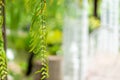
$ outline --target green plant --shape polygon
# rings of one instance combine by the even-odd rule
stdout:
[[[0,0],[0,80],[4,80],[7,75],[7,70],[6,57],[4,47],[4,43],[2,33],[3,17],[2,12],[2,8],[4,7],[3,4],[2,0]]]
[[[47,16],[47,20],[45,21],[47,21],[47,25],[48,25],[50,30],[58,29],[62,30],[63,29],[62,25],[63,27],[64,19],[64,11],[65,9],[64,4],[64,0],[47,0],[47,11],[46,12]]]
[[[48,47],[47,45],[48,53],[51,55],[57,55],[57,52],[61,50],[62,40],[62,31],[58,29],[54,29],[56,30],[50,30],[48,35],[47,36],[47,41]]]
[[[92,17],[89,18],[89,31],[90,33],[96,29],[100,27],[100,20],[99,19],[92,16]]]
[[[18,29],[25,28],[23,27],[29,24],[27,23],[31,22],[28,20],[30,20],[27,15],[27,13],[25,9],[25,0],[6,0],[6,23],[8,28],[10,28],[10,30],[14,30],[10,32],[17,31]]]
[[[39,57],[40,57],[42,64],[43,68],[42,66],[42,70],[41,68],[40,71],[35,72],[38,73],[40,72],[42,76],[41,79],[42,80],[46,80],[44,79],[48,78],[48,62],[47,58],[46,45],[46,37],[47,33],[46,20],[45,22],[46,18],[45,12],[46,8],[46,0],[39,0],[35,1],[37,0],[32,1],[34,0],[29,0],[29,5],[30,3],[32,7],[31,10],[33,12],[32,23],[30,29],[30,39],[31,37],[30,46],[30,52],[32,52]]]
[[[47,36],[47,46],[48,44],[47,48],[49,55],[58,55],[58,53],[61,49],[62,39],[62,32],[63,28],[64,24],[63,26],[64,22],[64,17],[65,7],[64,2],[67,0],[47,0],[47,12],[46,10],[47,17],[47,21],[46,19],[47,23],[47,26],[50,26],[48,28],[49,34]]]

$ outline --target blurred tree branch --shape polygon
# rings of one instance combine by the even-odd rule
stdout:
[[[2,16],[3,14],[3,21],[4,19],[3,24],[3,34],[4,44],[4,48],[6,52],[6,26],[5,28],[6,24],[5,26],[6,22],[6,18],[5,11],[5,6],[4,6],[2,10],[3,10]],[[6,0],[2,0],[4,5],[5,5],[5,1]]]
[[[3,33],[2,31],[3,35],[4,45],[4,48],[5,52],[7,48],[6,45],[6,41],[7,43],[6,38],[6,20],[5,7],[5,0],[2,0],[2,1],[4,5],[4,7],[2,9],[3,20],[3,24],[2,28],[4,29],[2,29]],[[5,80],[9,80],[7,78],[7,75],[5,79]]]
[[[97,19],[98,15],[98,12],[97,14],[98,10],[98,0],[94,0],[94,15]]]

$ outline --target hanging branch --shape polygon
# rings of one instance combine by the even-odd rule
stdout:
[[[3,36],[4,42],[4,46],[5,52],[7,47],[6,46],[6,41],[7,43],[6,38],[6,29],[5,25],[6,21],[5,18],[6,20],[5,12],[5,8],[4,6],[2,10],[3,14],[2,12],[3,18]],[[5,0],[2,0],[2,1],[5,6]]]
[[[35,4],[35,1],[34,1],[35,5],[34,3],[33,13],[32,22],[30,29],[30,38],[31,36],[30,46],[31,50],[30,48],[30,52],[32,52],[39,57],[40,57],[40,58],[42,65],[42,69],[40,69],[40,71],[35,72],[38,73],[40,72],[42,76],[41,79],[42,80],[46,80],[44,79],[48,78],[48,62],[47,58],[46,45],[47,47],[46,42],[46,37],[47,33],[46,20],[45,22],[46,18],[45,14],[46,6],[46,0],[38,0],[38,2],[37,0]],[[34,0],[32,0],[28,0],[31,2]]]
[[[7,75],[7,63],[6,65],[7,61],[6,63],[6,57],[5,53],[4,44],[3,33],[2,35],[3,28],[2,27],[4,22],[3,17],[3,12],[4,2],[3,4],[2,0],[0,0],[0,80],[5,80]]]

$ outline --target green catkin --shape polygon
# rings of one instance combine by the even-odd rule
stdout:
[[[0,80],[5,80],[5,79],[7,75],[7,63],[6,65],[7,61],[6,63],[6,57],[4,47],[4,43],[2,33],[2,27],[3,21],[2,10],[3,4],[2,0],[0,0]]]
[[[44,79],[48,78],[48,63],[47,56],[46,45],[47,47],[46,40],[47,31],[46,22],[46,18],[45,14],[46,6],[46,0],[38,0],[37,4],[35,5],[33,13],[32,22],[30,30],[30,38],[31,36],[30,45],[30,52],[32,52],[36,55],[40,57],[42,63],[42,67],[39,71],[35,72],[38,73],[40,72],[42,76],[40,80],[46,80]]]

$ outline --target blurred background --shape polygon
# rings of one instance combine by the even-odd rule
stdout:
[[[46,20],[48,29],[47,42],[47,49],[49,56],[49,70],[50,68],[49,74],[50,76],[48,80],[112,80],[119,80],[120,78],[119,72],[118,67],[120,67],[118,64],[120,64],[118,54],[119,56],[119,30],[120,16],[119,12],[120,6],[120,0],[47,0],[47,8],[46,15],[47,13],[47,18]],[[33,73],[41,67],[41,65],[40,60],[38,59],[33,55],[28,52],[29,50],[29,30],[31,23],[31,19],[32,17],[29,11],[27,1],[29,0],[6,0],[6,23],[7,49],[8,65],[8,69],[9,73],[8,78],[10,80],[39,80],[40,76],[39,74],[35,74]],[[117,74],[117,79],[115,77]],[[117,68],[115,71],[116,66]],[[112,75],[115,74],[115,76]]]

